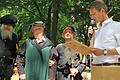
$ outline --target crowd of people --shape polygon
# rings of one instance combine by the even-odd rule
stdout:
[[[83,80],[81,73],[86,69],[86,65],[82,63],[81,59],[80,61],[81,54],[84,55],[84,54],[75,51],[75,50],[63,44],[72,40],[76,40],[77,33],[76,32],[75,28],[71,25],[66,25],[62,31],[61,35],[64,40],[64,43],[61,43],[56,46],[53,44],[51,40],[47,38],[45,34],[45,30],[46,26],[44,22],[40,21],[36,21],[31,24],[30,23],[29,30],[32,34],[34,38],[32,39],[26,39],[23,44],[18,47],[18,39],[17,35],[13,32],[13,28],[14,28],[17,22],[17,18],[13,15],[9,14],[0,18],[0,22],[1,26],[0,31],[0,80],[10,80],[13,74],[13,70],[14,66],[16,66],[18,71],[19,77],[20,80]],[[113,17],[108,18],[108,8],[106,4],[102,1],[95,0],[97,1],[94,1],[89,5],[88,10],[90,14],[90,18],[95,21],[96,25],[99,28],[95,31],[92,27],[88,28],[88,35],[91,36],[90,44],[91,50],[90,56],[91,54],[93,58],[91,65],[91,80],[119,80],[120,69],[119,66],[120,65],[118,61],[120,57],[119,55],[120,53],[120,22],[115,21],[111,18]],[[115,74],[117,73],[118,75]]]

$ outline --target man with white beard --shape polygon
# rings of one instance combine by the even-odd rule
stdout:
[[[18,39],[16,34],[13,32],[13,28],[14,28],[17,21],[16,17],[12,15],[8,14],[9,15],[6,15],[0,18],[0,22],[1,26],[0,31],[0,80],[10,80],[11,74],[12,76],[13,64],[14,60],[16,57],[16,52],[18,43]]]
[[[12,35],[13,31],[12,33],[13,28],[12,25],[5,24],[1,26],[1,38],[4,39],[8,39],[12,40]]]

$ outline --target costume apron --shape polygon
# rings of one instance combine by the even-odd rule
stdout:
[[[26,76],[26,80],[48,80],[48,64],[50,53],[50,51],[51,47],[49,46],[50,47],[46,47],[40,50],[42,51],[40,53],[37,48],[28,40],[27,41],[26,44],[27,42],[26,51],[26,56],[25,54],[26,58],[26,63],[25,70]]]

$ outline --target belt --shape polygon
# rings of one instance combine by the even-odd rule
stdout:
[[[120,66],[120,63],[100,63],[98,64],[92,64],[92,66],[110,66],[115,65]]]

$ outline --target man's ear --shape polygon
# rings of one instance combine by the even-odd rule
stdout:
[[[102,8],[101,8],[101,12],[107,12]]]

